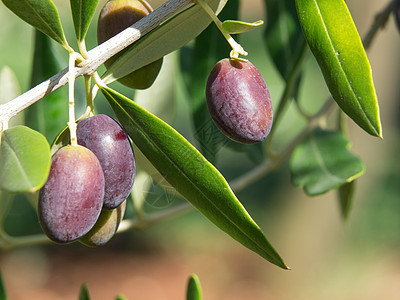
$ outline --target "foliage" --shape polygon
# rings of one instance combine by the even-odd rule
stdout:
[[[6,207],[15,197],[13,193],[27,193],[33,198],[45,183],[50,170],[51,154],[64,145],[76,143],[76,122],[94,114],[97,107],[95,101],[102,93],[141,156],[138,162],[145,176],[166,180],[165,187],[184,198],[214,224],[241,244],[270,262],[284,269],[289,268],[236,196],[237,192],[288,161],[293,185],[303,188],[308,195],[315,196],[337,188],[343,215],[348,216],[354,191],[354,181],[365,172],[364,162],[350,151],[350,138],[346,136],[342,120],[327,124],[328,116],[334,112],[340,115],[344,113],[371,136],[382,137],[378,103],[369,62],[361,40],[344,0],[321,1],[299,0],[293,1],[265,0],[268,21],[263,37],[275,67],[286,83],[274,116],[274,124],[266,140],[256,145],[242,145],[232,141],[220,133],[211,120],[206,107],[204,90],[207,77],[213,65],[223,57],[245,61],[246,52],[232,35],[259,29],[263,21],[247,22],[238,20],[239,0],[197,0],[195,4],[188,0],[171,0],[117,36],[90,51],[86,50],[85,40],[99,1],[70,0],[71,11],[79,53],[70,47],[66,39],[57,9],[52,0],[1,0],[5,5],[19,17],[36,28],[32,80],[32,88],[64,67],[52,43],[53,39],[67,50],[70,56],[68,71],[50,80],[51,85],[65,74],[69,82],[68,96],[65,89],[49,92],[45,100],[34,103],[32,93],[21,94],[24,105],[19,105],[17,100],[1,99],[0,127],[1,131],[0,152],[0,207]],[[162,112],[152,113],[135,99],[140,93],[130,97],[110,87],[114,81],[175,51],[179,53],[179,75],[189,97],[190,121],[194,126],[195,142],[173,128],[172,121],[160,119]],[[301,74],[307,54],[308,46],[321,70],[332,97],[326,101],[314,115],[305,114],[297,98],[302,81]],[[231,149],[238,155],[245,153],[259,165],[230,184],[218,168],[217,155],[222,146]],[[280,152],[274,150],[274,139],[291,99],[295,99],[298,112],[308,124]],[[142,198],[131,194],[136,218],[126,218],[124,229],[145,227],[153,219],[144,212]],[[86,111],[75,119],[75,77],[82,73],[85,79]],[[97,72],[94,61],[102,63],[128,45],[128,49],[101,77]],[[188,282],[187,299],[201,299],[201,289],[197,276],[193,275]],[[8,120],[21,110],[26,112],[25,126],[13,126]],[[0,229],[0,246],[13,246],[13,239]],[[82,288],[79,299],[90,299],[86,283]],[[177,206],[165,210],[165,216],[174,216]],[[10,86],[15,86],[15,80],[9,75],[5,82]],[[26,245],[36,243],[28,236]],[[0,219],[1,225],[7,215],[2,213]],[[41,234],[37,241],[48,241]],[[145,194],[148,187],[143,186],[141,191]],[[51,149],[47,140],[54,140]],[[41,99],[47,92],[38,94]],[[152,89],[157,91],[157,81]],[[20,240],[15,246],[25,244]],[[222,23],[217,16],[225,19]]]

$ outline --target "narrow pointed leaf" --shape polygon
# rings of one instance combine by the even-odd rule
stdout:
[[[164,56],[169,53],[182,47],[202,32],[211,22],[211,18],[203,9],[200,5],[194,5],[178,14],[155,29],[137,42],[122,56],[113,64],[103,77],[105,83],[110,83]],[[228,0],[205,0],[214,11],[218,15]]]
[[[234,20],[227,20],[222,23],[222,28],[227,32],[230,34],[238,34],[250,31],[264,24],[265,23],[261,20],[256,21],[251,23],[242,21]]]
[[[318,128],[309,135],[293,152],[290,163],[290,168],[292,181],[295,186],[303,187],[304,191],[311,196],[322,194],[338,187],[348,182],[350,182],[364,173],[365,169],[363,162],[356,156],[349,151],[349,141],[345,138],[341,132],[325,131]]]
[[[343,218],[345,220],[347,219],[352,205],[354,193],[355,185],[355,181],[351,181],[351,182],[345,184],[339,187],[338,192],[340,206]]]
[[[70,3],[72,14],[74,25],[76,36],[79,42],[83,41],[86,35],[93,16],[99,0],[70,0]]]
[[[5,289],[3,281],[1,271],[0,274],[0,300],[7,300],[6,290]]]
[[[87,286],[87,285],[85,282],[81,287],[79,298],[79,300],[90,300],[90,297],[89,292]]]
[[[24,126],[17,126],[6,130],[1,133],[0,158],[0,188],[12,192],[35,192],[43,186],[47,178],[50,168],[50,147],[45,137],[38,132]]]
[[[203,299],[202,295],[201,284],[200,286],[200,281],[197,275],[194,274],[190,276],[187,287],[187,294],[186,299],[189,300],[201,300]]]
[[[295,4],[293,0],[264,0],[266,11],[266,28],[264,35],[265,44],[272,59],[277,69],[285,80],[292,71],[297,60],[305,43],[304,35],[302,34],[302,30],[298,21]]]
[[[39,101],[30,106],[25,110],[26,118],[26,125],[35,130],[40,132],[46,137],[48,141],[52,141],[58,133],[67,124],[68,118],[68,89],[63,87],[46,96],[42,101]],[[66,62],[59,56],[57,51],[54,46],[54,42],[46,35],[36,30],[35,35],[35,46],[34,50],[32,71],[31,78],[31,87],[33,87],[49,78],[64,68]]]
[[[373,83],[371,68],[360,38],[352,18],[344,0],[295,0],[299,19],[306,39],[322,71],[324,78],[333,97],[340,107],[354,122],[371,135],[380,137],[382,136],[377,97]]]
[[[217,226],[239,242],[269,261],[283,268],[288,268],[268,241],[259,227],[250,216],[231,190],[227,182],[217,169],[204,158],[188,141],[169,125],[139,106],[135,102],[108,88],[102,88],[103,93],[112,107],[122,125],[132,140],[149,160],[175,189],[211,221]]]
[[[51,0],[2,0],[3,3],[14,13],[23,20],[33,26],[53,39],[65,47],[67,44],[61,24],[58,12],[54,4]]]

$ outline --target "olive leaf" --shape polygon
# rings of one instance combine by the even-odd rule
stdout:
[[[267,18],[266,29],[264,32],[264,41],[270,55],[277,69],[285,80],[292,71],[301,52],[305,41],[300,25],[297,19],[296,9],[294,1],[290,0],[264,0],[266,9],[266,14]]]
[[[6,290],[5,289],[2,277],[1,270],[0,273],[0,300],[7,300]]]
[[[82,284],[79,297],[79,300],[90,300],[90,297],[89,292],[87,286],[87,284],[85,283],[83,284]]]
[[[46,181],[50,168],[51,161],[50,158],[50,147],[45,137],[40,133],[25,126],[17,126],[7,129],[1,133],[0,158],[0,188],[10,192],[34,192],[41,188]]]
[[[371,135],[380,137],[382,136],[377,97],[373,83],[371,68],[360,38],[348,8],[343,0],[296,0],[296,6],[298,15],[306,40],[320,67],[328,87],[334,99],[340,107],[354,122]]]
[[[78,42],[83,41],[86,35],[96,8],[99,0],[70,0],[70,4],[71,8],[75,31]]]
[[[52,141],[58,133],[68,121],[68,110],[66,110],[68,98],[68,89],[63,87],[46,96],[43,101],[39,101],[30,106],[25,110],[26,120],[25,125],[40,132],[46,137],[48,141]],[[31,80],[31,87],[35,86],[63,69],[65,62],[62,57],[59,56],[54,46],[54,42],[46,35],[36,30],[35,33],[35,42]]]
[[[203,300],[202,293],[199,277],[195,274],[192,274],[189,279],[188,281],[186,299],[189,300]]]
[[[211,22],[211,18],[203,9],[200,5],[193,5],[162,24],[135,43],[130,47],[128,51],[117,60],[103,76],[103,81],[107,84],[119,79],[140,68],[150,63],[159,59],[169,53],[182,47],[202,32]],[[206,0],[207,4],[216,12],[214,13],[218,15],[228,0]]]
[[[356,156],[349,151],[349,142],[340,131],[327,131],[317,128],[300,144],[296,148],[293,153],[290,162],[291,179],[295,186],[303,187],[304,191],[311,196],[318,195],[327,192],[353,180],[364,173],[365,167],[362,161]]]
[[[227,33],[232,34],[238,34],[250,31],[264,24],[265,23],[261,20],[256,21],[251,23],[242,21],[234,20],[227,20],[222,23],[222,27]]]
[[[168,124],[145,110],[128,98],[107,87],[102,87],[102,91],[125,130],[135,144],[173,187],[205,216],[217,226],[239,242],[272,263],[282,268],[288,268],[278,254],[270,244],[259,227],[254,221],[233,193],[225,179],[216,168],[203,157],[187,140]]]
[[[23,20],[34,27],[47,35],[68,49],[69,47],[65,37],[61,24],[58,12],[54,4],[51,0],[2,0],[6,7],[7,7],[14,13]]]
[[[343,185],[339,187],[338,192],[340,206],[343,218],[345,220],[347,219],[350,211],[353,200],[355,185],[355,181],[351,181],[351,182],[343,184]]]

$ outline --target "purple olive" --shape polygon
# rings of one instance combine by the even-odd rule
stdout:
[[[237,60],[225,58],[218,62],[212,70],[208,78],[206,88],[206,95],[207,105],[211,116],[217,127],[228,137],[237,142],[249,144],[260,142],[266,138],[270,131],[272,125],[273,113],[270,95],[264,80],[259,72],[253,64],[249,61],[245,62]]]
[[[50,239],[56,242],[63,243],[71,242],[78,239],[87,233],[93,227],[97,220],[101,211],[103,205],[104,189],[104,176],[100,163],[95,155],[88,149],[81,146],[65,146],[56,152],[52,159],[50,172],[47,181],[41,190],[39,195],[38,208],[38,214],[40,223],[44,231]]]
[[[78,144],[88,148],[96,155],[99,160],[103,170],[105,179],[104,209],[112,209],[117,207],[128,197],[133,186],[135,174],[135,159],[132,146],[126,134],[121,126],[112,118],[104,114],[100,114],[80,121],[77,126],[77,138]]]

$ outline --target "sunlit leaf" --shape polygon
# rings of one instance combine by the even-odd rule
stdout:
[[[199,278],[198,277],[196,274],[194,274],[190,276],[187,287],[187,294],[186,299],[189,300],[202,300],[202,292]]]
[[[222,27],[227,33],[232,34],[238,34],[250,31],[264,24],[265,23],[261,20],[256,21],[251,23],[249,22],[240,21],[236,20],[227,20],[222,23]]]
[[[93,16],[99,0],[70,0],[70,2],[75,31],[78,41],[83,41],[86,35]]]
[[[2,0],[3,3],[14,13],[23,20],[33,26],[53,39],[65,47],[68,44],[65,38],[63,30],[61,24],[58,12],[54,4],[51,0]]]
[[[38,132],[24,126],[16,126],[1,132],[0,158],[0,188],[12,192],[34,192],[41,188],[44,184],[47,178],[50,168],[50,147],[44,136]]]
[[[321,69],[328,87],[333,97],[340,107],[354,122],[371,135],[382,137],[378,103],[372,77],[371,67],[354,23],[346,4],[343,0],[295,0],[299,19],[306,39]]]
[[[233,193],[225,179],[214,166],[207,161],[188,141],[169,125],[139,106],[135,102],[108,88],[102,88],[103,93],[112,107],[123,127],[132,140],[171,185],[184,197],[218,227],[235,239],[267,260],[283,268],[288,268],[268,241],[259,227],[253,220]]]
[[[130,49],[113,64],[103,77],[105,83],[110,83],[150,63],[159,59],[169,53],[182,47],[202,32],[211,22],[211,18],[203,9],[200,5],[194,5],[180,13],[164,23],[134,44]],[[227,0],[205,0],[217,15],[226,4]]]
[[[67,124],[68,118],[68,89],[63,87],[46,96],[46,97],[30,106],[25,110],[26,118],[26,125],[33,129],[38,131],[44,135],[48,141],[52,141],[61,129]],[[66,62],[59,56],[57,51],[54,47],[53,41],[41,32],[35,31],[35,46],[34,50],[32,71],[31,78],[31,87],[33,87],[49,78],[64,68]]]
[[[312,196],[321,194],[327,192],[355,179],[363,174],[365,170],[363,162],[356,156],[349,151],[349,141],[345,138],[341,132],[327,131],[318,128],[309,134],[305,141],[299,144],[293,153],[290,163],[290,167],[293,185],[302,187],[307,194]]]

